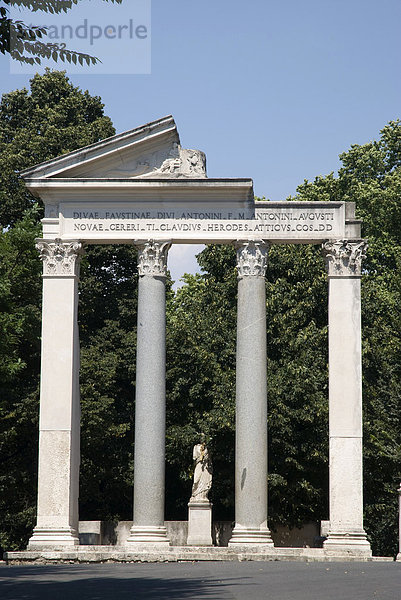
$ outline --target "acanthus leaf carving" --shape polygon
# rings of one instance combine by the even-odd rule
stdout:
[[[41,239],[36,240],[36,248],[43,263],[43,274],[50,276],[78,276],[80,263],[81,258],[84,252],[82,243],[78,241],[62,241],[59,237],[53,241],[49,241]]]
[[[143,244],[138,244],[138,274],[141,276],[152,276],[165,277],[167,274],[167,259],[168,251],[171,246],[171,242],[157,242],[150,240]]]
[[[328,275],[333,277],[350,276],[360,277],[362,273],[362,261],[366,256],[366,252],[368,245],[366,240],[348,240],[344,239],[324,242],[322,247],[328,273]]]
[[[237,270],[238,278],[241,278],[245,276],[257,276],[264,277],[266,272],[269,244],[262,241],[249,240],[245,242],[237,242],[236,246],[237,250]]]

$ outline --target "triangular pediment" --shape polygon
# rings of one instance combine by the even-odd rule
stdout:
[[[173,116],[168,116],[142,126],[106,139],[91,145],[66,154],[24,170],[21,174],[23,178],[36,179],[56,179],[60,178],[83,179],[97,179],[164,178],[168,179],[183,178],[206,178],[206,159],[204,153],[198,150],[189,150],[181,148],[179,136]]]

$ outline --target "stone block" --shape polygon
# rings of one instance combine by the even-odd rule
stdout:
[[[187,546],[212,546],[212,537],[211,533],[212,529],[212,505],[208,502],[192,502],[188,503],[189,511]]]
[[[103,543],[102,536],[102,521],[79,521],[79,541],[80,545],[100,545]]]

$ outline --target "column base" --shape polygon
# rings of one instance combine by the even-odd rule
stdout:
[[[371,556],[372,552],[370,544],[367,538],[366,534],[363,530],[356,532],[329,532],[327,539],[323,544],[323,548],[326,550],[341,551],[348,551],[357,552],[366,555]]]
[[[165,526],[141,526],[133,525],[130,531],[130,534],[126,541],[126,545],[130,546],[134,544],[138,544],[142,545],[144,544],[169,546],[170,543],[167,537],[167,532]]]
[[[212,503],[205,501],[207,502],[189,502],[188,506],[189,508],[188,529],[187,546],[213,546],[211,531],[212,531]]]
[[[77,546],[79,545],[79,540],[78,533],[75,529],[68,527],[53,528],[35,527],[32,536],[29,540],[27,549],[39,549],[48,547],[53,548]]]
[[[399,562],[401,562],[401,552],[399,552],[396,557],[396,561]]]
[[[253,528],[247,528],[236,525],[233,530],[232,536],[228,543],[228,547],[237,546],[241,546],[250,544],[255,545],[262,545],[273,548],[274,546],[270,531],[267,527]]]

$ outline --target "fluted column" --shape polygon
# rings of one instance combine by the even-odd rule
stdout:
[[[134,494],[134,521],[127,543],[129,545],[141,543],[160,544],[168,544],[164,520],[165,484],[165,365],[166,359],[165,336],[166,324],[165,281],[167,270],[167,256],[170,243],[150,241],[138,246],[138,271],[139,275],[138,290],[137,360],[136,375]]]
[[[47,241],[39,239],[36,245],[43,263],[42,353],[41,359],[40,416],[37,524],[27,548],[49,547],[53,548],[78,545],[78,505],[80,450],[79,355],[79,343],[77,313],[78,309],[78,284],[80,259],[83,252],[81,243],[77,241]]]
[[[362,373],[361,350],[361,298],[360,283],[362,264],[367,245],[364,240],[338,240],[327,242],[322,246],[328,271],[329,299],[328,319],[329,337],[329,484],[330,525],[328,537],[323,546],[328,550],[352,550],[370,554],[371,550],[363,526],[362,419]]]
[[[268,247],[264,242],[248,241],[237,245],[238,299],[237,329],[236,400],[236,447],[235,470],[235,526],[229,545],[260,544],[274,546],[267,524],[267,374],[265,276]]]

